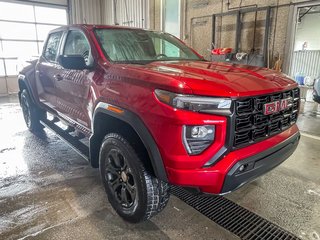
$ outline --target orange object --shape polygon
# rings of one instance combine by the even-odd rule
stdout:
[[[117,107],[109,105],[107,108],[108,110],[116,113],[121,114],[124,112],[123,110]]]
[[[217,55],[222,55],[226,54],[231,53],[233,49],[231,48],[215,48],[217,49],[213,49],[211,52],[212,54]]]

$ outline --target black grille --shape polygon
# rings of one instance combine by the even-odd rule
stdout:
[[[233,146],[236,148],[242,147],[259,141],[281,132],[287,129],[297,121],[299,105],[299,99],[300,93],[298,88],[292,90],[274,94],[249,98],[235,101],[235,109],[236,115],[235,122],[235,134]],[[282,99],[290,99],[290,107],[284,110],[274,114],[268,115],[263,115],[263,108],[264,104],[274,102]]]

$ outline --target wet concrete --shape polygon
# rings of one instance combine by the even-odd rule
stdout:
[[[309,102],[301,101],[301,106],[302,112],[301,110],[300,116],[298,120],[299,128],[304,132],[314,135],[320,136],[320,104],[318,104],[314,102]]]
[[[18,102],[15,96],[11,98],[0,98],[0,239],[239,239],[220,227],[175,197],[171,197],[167,208],[161,213],[149,221],[134,225],[123,222],[112,209],[101,185],[98,170],[91,168],[83,159],[56,136],[46,131],[43,135],[35,136],[26,129]],[[292,157],[279,167],[258,180],[227,196],[231,200],[290,231],[304,239],[319,239],[320,229],[320,141],[308,136],[303,136],[297,150]],[[305,126],[313,124],[312,117],[308,124],[309,114],[307,118],[302,120]],[[316,128],[320,129],[320,124],[316,123]],[[304,131],[310,133],[314,131]]]

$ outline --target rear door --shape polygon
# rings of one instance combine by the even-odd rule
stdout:
[[[88,107],[90,96],[90,86],[92,73],[89,69],[79,70],[65,69],[61,66],[60,73],[61,79],[55,79],[57,102],[57,110],[66,117],[77,122],[88,130],[90,129],[90,123],[91,123],[88,111]],[[93,65],[93,58],[91,52],[91,48],[88,39],[82,31],[77,29],[74,29],[69,31],[63,44],[62,53],[64,55],[70,56],[74,55],[83,56],[87,65]]]
[[[62,37],[63,35],[63,31],[54,32],[49,35],[46,44],[44,48],[43,53],[40,57],[36,69],[36,79],[37,89],[40,101],[51,108],[55,109],[56,103],[56,93],[55,84],[56,80],[60,77],[59,73],[61,66],[57,63],[57,59]]]

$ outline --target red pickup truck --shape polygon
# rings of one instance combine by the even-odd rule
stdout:
[[[149,219],[165,207],[169,198],[169,184],[183,186],[197,193],[222,194],[228,193],[255,179],[280,164],[292,154],[297,146],[300,136],[296,123],[298,115],[300,102],[298,85],[285,75],[265,68],[205,61],[202,57],[178,39],[167,33],[123,27],[90,25],[75,25],[58,28],[49,33],[40,58],[21,71],[18,80],[20,89],[19,96],[26,124],[31,131],[40,131],[45,126],[51,129],[87,159],[93,167],[100,168],[101,176],[109,201],[118,214],[128,221],[137,222]]]

